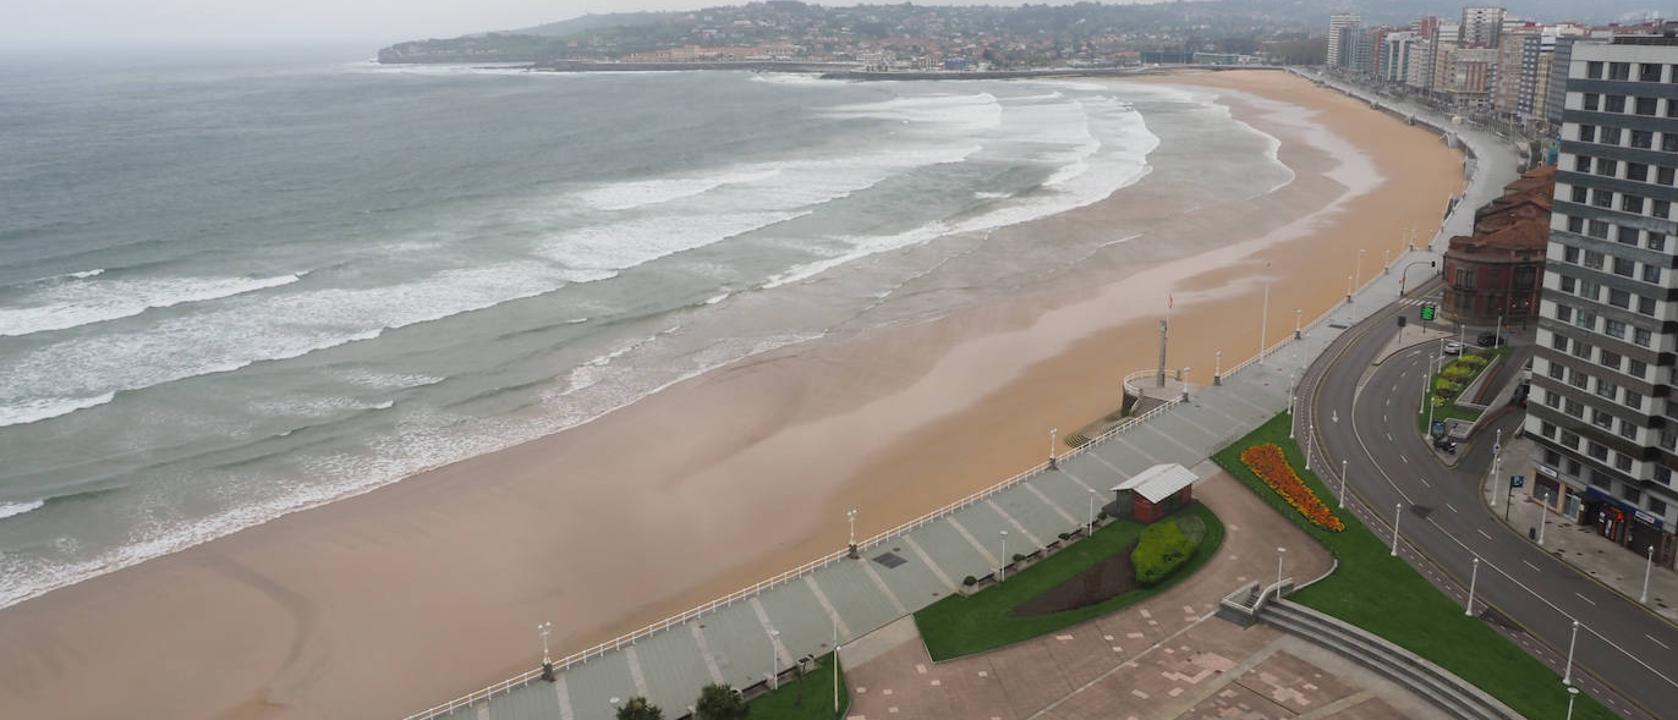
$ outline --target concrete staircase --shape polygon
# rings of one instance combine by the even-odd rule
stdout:
[[[1434,703],[1450,716],[1462,720],[1521,720],[1519,714],[1475,686],[1430,662],[1381,638],[1342,621],[1298,604],[1276,598],[1263,605],[1257,615],[1260,621],[1334,651],[1386,677]]]

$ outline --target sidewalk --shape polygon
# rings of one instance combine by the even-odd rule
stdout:
[[[1593,528],[1580,525],[1558,513],[1552,506],[1544,520],[1543,548],[1574,568],[1635,601],[1642,594],[1646,563],[1644,557],[1598,535]],[[1540,526],[1540,504],[1532,498],[1532,472],[1539,451],[1532,441],[1522,438],[1506,443],[1500,481],[1494,483],[1489,476],[1482,481],[1482,492],[1492,514],[1499,519],[1504,518],[1505,492],[1510,475],[1525,475],[1527,479],[1525,487],[1514,490],[1506,522],[1520,537],[1520,542],[1529,542]],[[1655,565],[1649,575],[1648,608],[1670,621],[1678,622],[1678,573]]]

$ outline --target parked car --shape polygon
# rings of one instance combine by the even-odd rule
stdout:
[[[1445,341],[1443,345],[1443,353],[1447,355],[1460,355],[1464,349],[1464,345],[1457,341]]]
[[[1488,331],[1480,334],[1477,338],[1477,344],[1482,347],[1500,347],[1507,344],[1507,338],[1494,332]]]
[[[1457,447],[1456,441],[1446,436],[1439,436],[1434,439],[1433,443],[1434,447],[1448,454],[1455,454]]]

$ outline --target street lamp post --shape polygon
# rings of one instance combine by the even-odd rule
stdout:
[[[1563,680],[1564,684],[1571,686],[1571,672],[1578,631],[1580,625],[1579,621],[1575,620],[1572,623],[1572,627],[1568,652]]]
[[[1650,580],[1650,576],[1652,568],[1652,555],[1653,547],[1652,544],[1647,547],[1645,575],[1640,596],[1640,603],[1647,603]]]
[[[1345,506],[1347,467],[1347,460],[1343,458],[1342,463],[1342,467],[1340,479],[1339,506],[1342,510]]]
[[[1302,338],[1302,310],[1297,308],[1296,309],[1295,313],[1296,317],[1296,321],[1294,333],[1295,340],[1298,340]]]
[[[1093,488],[1088,489],[1088,503],[1089,507],[1088,514],[1088,530],[1086,536],[1093,535],[1094,516],[1095,512],[1094,505],[1097,493]]]
[[[1314,420],[1308,424],[1305,464],[1304,466],[1306,470],[1310,470],[1313,446],[1314,430]]]
[[[1216,386],[1221,385],[1221,351],[1215,351],[1214,355],[1215,359],[1215,364],[1213,376],[1213,384]]]
[[[1399,524],[1401,517],[1402,507],[1402,503],[1395,503],[1395,520],[1393,526],[1393,535],[1390,556],[1396,557],[1398,553],[1399,541]]]
[[[1533,496],[1537,502],[1541,521],[1537,537],[1537,541],[1538,545],[1543,546],[1544,542],[1545,530],[1547,523],[1547,514],[1548,505],[1547,501],[1534,491]]]
[[[1571,720],[1573,713],[1574,703],[1579,691],[1577,687],[1569,685],[1567,688],[1568,696],[1568,706],[1566,718],[1567,720]]]
[[[1270,283],[1267,277],[1264,283],[1263,290],[1263,300],[1261,314],[1260,341],[1259,358],[1258,362],[1262,364],[1264,362],[1266,354],[1266,342]]]
[[[998,583],[1002,582],[1005,578],[1005,572],[1008,561],[1007,551],[1006,553],[1008,531],[1000,530],[1001,542],[1001,549],[1000,566],[998,570]]]
[[[1050,436],[1050,446],[1049,450],[1048,463],[1051,468],[1057,467],[1057,442],[1058,428],[1051,428],[1049,432]]]
[[[1477,575],[1480,559],[1476,557],[1472,559],[1471,581],[1465,611],[1465,615],[1472,616],[1472,612],[1477,581]]]
[[[549,637],[551,633],[551,622],[543,622],[537,626],[538,631],[541,638],[543,651],[542,658],[542,679],[549,682],[555,682],[554,666],[551,660],[549,645]]]
[[[1182,400],[1187,400],[1189,395],[1189,385],[1188,378],[1191,367],[1185,366],[1181,371],[1180,377],[1182,385]]]
[[[768,632],[770,653],[771,657],[771,666],[770,681],[771,689],[778,689],[778,677],[779,673],[778,664],[778,654],[776,650],[776,643],[775,639],[779,634],[778,630],[769,630]]]
[[[1284,560],[1286,551],[1286,547],[1278,547],[1277,564],[1277,591],[1280,595],[1284,574]]]
[[[849,556],[854,559],[859,556],[855,533],[855,521],[857,514],[857,510],[853,508],[846,512],[849,528],[848,544]]]
[[[1383,249],[1383,259],[1382,274],[1386,274],[1389,272],[1391,263],[1390,258],[1390,249]]]

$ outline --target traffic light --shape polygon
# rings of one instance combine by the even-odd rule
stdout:
[[[1425,303],[1419,306],[1420,319],[1425,322],[1435,320],[1436,310],[1434,305],[1430,303]]]

